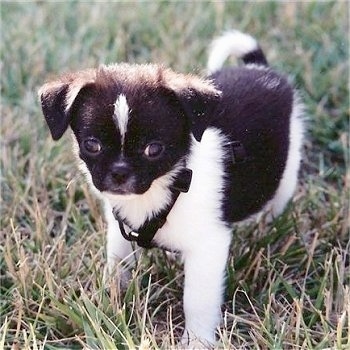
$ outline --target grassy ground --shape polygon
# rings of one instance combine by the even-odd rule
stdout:
[[[1,257],[1,323],[0,348],[29,349],[87,348],[92,349],[166,349],[176,344],[184,323],[181,302],[183,277],[180,263],[171,260],[160,250],[144,252],[133,274],[133,280],[124,294],[115,287],[107,290],[103,284],[105,227],[98,205],[89,193],[73,162],[68,137],[57,143],[52,142],[41,115],[36,95],[37,88],[53,74],[116,61],[143,62],[161,62],[180,71],[200,72],[205,66],[207,42],[225,29],[236,28],[247,31],[259,38],[273,66],[293,76],[305,100],[309,117],[309,130],[299,188],[288,210],[271,225],[262,221],[236,226],[227,273],[227,291],[223,308],[223,321],[218,333],[220,346],[227,349],[350,349],[349,191],[350,179],[349,164],[348,23],[346,2],[279,3],[207,2],[84,3],[80,2],[42,3],[1,3]]]

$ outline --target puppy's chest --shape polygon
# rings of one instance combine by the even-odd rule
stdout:
[[[207,180],[202,178],[207,176],[205,172],[195,175],[190,189],[188,193],[181,193],[169,210],[157,212],[149,212],[149,207],[141,206],[142,202],[136,201],[120,208],[119,211],[119,218],[122,218],[122,227],[119,225],[121,233],[126,239],[135,241],[141,246],[145,247],[156,246],[171,250],[184,251],[192,246],[206,234],[210,232],[214,235],[223,226],[221,205],[222,201],[222,183],[218,176],[215,186],[210,186]],[[149,246],[148,241],[151,237],[152,242]],[[208,185],[203,187],[204,182]]]
[[[191,194],[178,194],[165,209],[152,211],[151,207],[145,208],[140,202],[128,203],[121,206],[115,205],[112,211],[115,219],[119,226],[120,234],[126,239],[130,241],[135,241],[139,246],[149,248],[157,246],[174,250],[182,250],[183,240],[189,230],[192,231],[200,226],[203,220],[195,213],[201,213],[203,209]]]
[[[205,235],[214,236],[226,226],[222,219],[221,203],[222,199],[220,194],[212,195],[205,191],[201,193],[192,188],[189,193],[185,193],[180,195],[172,209],[169,213],[163,226],[157,232],[154,238],[154,242],[157,246],[176,251],[187,251],[195,246]]]

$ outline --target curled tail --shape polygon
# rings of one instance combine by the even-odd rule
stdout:
[[[222,68],[225,61],[229,56],[233,56],[237,58],[241,58],[245,64],[254,64],[267,66],[268,64],[265,56],[256,40],[251,36],[235,30],[233,30],[224,34],[213,41],[210,47],[207,68],[208,73],[211,74]]]

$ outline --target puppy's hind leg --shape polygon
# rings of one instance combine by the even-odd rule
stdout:
[[[302,147],[304,136],[304,122],[303,118],[304,108],[296,95],[291,116],[290,123],[289,148],[286,165],[278,188],[274,197],[269,203],[268,208],[270,210],[272,217],[276,217],[281,214],[289,200],[291,199],[297,185],[298,176],[302,155]]]

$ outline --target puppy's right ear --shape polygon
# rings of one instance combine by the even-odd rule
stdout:
[[[221,91],[216,88],[210,80],[202,79],[196,76],[180,74],[174,72],[169,69],[159,71],[166,87],[171,89],[177,97],[190,123],[190,128],[195,139],[200,142],[203,134],[209,124],[215,110],[221,98]]]
[[[38,93],[40,100],[43,113],[53,139],[56,140],[60,139],[69,126],[71,119],[71,112],[73,104],[82,88],[88,84],[93,83],[95,78],[95,73],[92,69],[87,71],[81,72],[64,76],[57,80],[45,84],[39,89]]]

